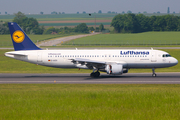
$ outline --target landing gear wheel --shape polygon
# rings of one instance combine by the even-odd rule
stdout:
[[[90,75],[90,77],[94,78],[95,77],[95,73],[93,71]]]
[[[100,72],[96,71],[98,72],[95,72],[95,77],[99,77],[100,76]]]
[[[153,72],[152,76],[155,77],[157,76],[155,72],[155,71],[154,67],[152,70]]]
[[[98,78],[100,76],[100,72],[96,71],[98,72],[92,72],[90,75],[90,77],[94,78]]]
[[[158,76],[154,73],[154,74],[151,75],[154,77]]]

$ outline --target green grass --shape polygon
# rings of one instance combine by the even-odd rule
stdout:
[[[106,85],[98,84],[58,84],[0,84],[0,119],[4,120],[19,119],[29,120],[40,119],[73,119],[94,120],[105,119],[109,120],[118,119],[122,119],[155,120],[166,120],[173,119],[177,120],[180,119],[179,110],[180,112],[180,85],[130,85],[110,84]]]
[[[11,58],[6,57],[5,58],[4,53],[8,51],[13,51],[11,50],[0,50],[0,73],[90,73],[93,71],[91,70],[83,70],[85,69],[78,70],[78,68],[72,69],[70,69],[54,68],[42,66],[25,62],[16,60]],[[166,68],[156,69],[156,72],[180,72],[180,64],[177,65],[169,68]],[[167,52],[180,61],[180,54],[179,56],[180,50],[178,49],[171,49],[167,50],[162,50]],[[143,73],[150,72],[151,74],[152,70],[150,69],[131,69],[130,68],[129,73]]]
[[[136,45],[134,46],[149,45],[153,46],[160,45],[180,45],[180,32],[144,32],[146,33],[130,34],[99,34],[97,35],[80,38],[61,44],[64,45],[74,45],[91,46],[119,46],[131,46]]]
[[[31,40],[35,43],[37,43],[37,41],[40,42],[40,41],[52,39],[62,37],[73,35],[76,35],[76,33],[71,33],[73,34],[69,34],[55,35],[28,35]],[[6,47],[10,46],[13,47],[13,46],[10,34],[8,35],[0,35],[0,47]]]

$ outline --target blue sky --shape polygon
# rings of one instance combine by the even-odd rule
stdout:
[[[175,11],[176,13],[180,13],[180,0],[0,0],[0,10],[1,14],[5,14],[5,11],[9,13],[10,14],[16,13],[20,11],[26,14],[30,13],[33,14],[37,14],[41,12],[41,11],[45,13],[46,14],[50,14],[52,11],[69,13],[73,13],[86,11],[87,13],[91,13],[98,12],[98,10],[102,10],[103,13],[107,13],[107,11],[114,11],[120,13],[123,11],[128,12],[126,11],[130,10],[134,13],[142,12],[146,11],[149,13],[157,12],[159,11],[162,13],[167,13],[167,8],[170,7],[170,11],[171,13]]]

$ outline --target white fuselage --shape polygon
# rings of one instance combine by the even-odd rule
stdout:
[[[168,56],[164,56],[163,58],[163,55],[168,55],[168,53],[163,51],[157,50],[149,50],[145,49],[145,50],[141,49],[137,50],[132,50],[120,49],[118,50],[35,50],[17,51],[7,52],[4,54],[8,57],[14,58],[20,60],[32,63],[51,67],[66,68],[84,68],[78,66],[78,63],[73,63],[72,60],[77,58],[81,59],[85,59],[93,61],[97,61],[109,63],[118,63],[123,65],[123,68],[128,68],[126,69],[133,68],[160,68],[173,66],[177,64],[179,62],[174,57]]]

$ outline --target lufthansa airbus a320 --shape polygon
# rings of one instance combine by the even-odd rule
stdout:
[[[152,76],[156,76],[155,69],[157,68],[161,68],[170,67],[175,65],[178,64],[178,60],[167,53],[167,52],[159,50],[147,49],[140,49],[136,50],[132,49],[126,50],[127,49],[109,50],[73,50],[44,50],[36,46],[19,26],[17,23],[12,22],[8,23],[14,48],[15,51],[7,52],[6,51],[5,56],[19,60],[28,62],[45,66],[60,68],[74,68],[91,69],[94,71],[89,75],[92,77],[97,77],[101,76],[99,71],[105,72],[110,75],[120,75],[124,73],[128,73],[128,70],[132,68],[139,68],[152,69]]]

